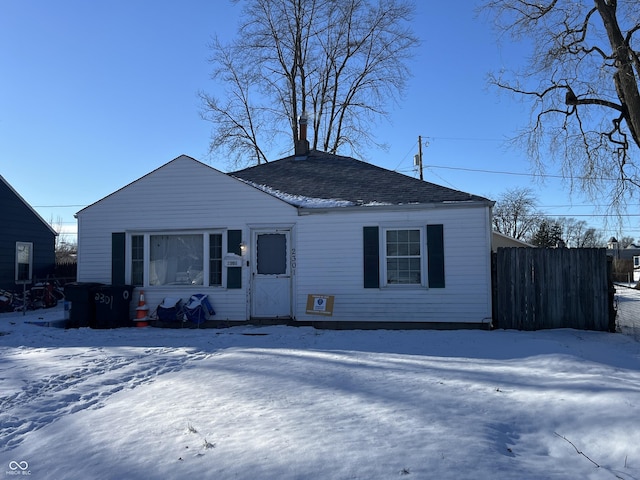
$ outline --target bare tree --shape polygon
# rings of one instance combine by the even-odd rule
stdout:
[[[240,163],[243,159],[252,158],[255,163],[259,164],[267,161],[267,156],[260,146],[268,142],[268,138],[258,136],[266,130],[266,118],[269,114],[253,101],[253,88],[260,80],[259,75],[248,65],[235,61],[242,51],[236,52],[237,47],[224,48],[216,38],[211,46],[218,65],[212,76],[213,80],[218,80],[227,86],[223,99],[201,92],[200,96],[203,106],[201,117],[215,124],[217,128],[216,133],[211,136],[210,149],[212,151],[224,148],[236,163]]]
[[[563,232],[563,237],[567,247],[574,248],[588,248],[603,247],[605,243],[604,235],[602,231],[590,226],[583,220],[578,220],[572,217],[563,217],[556,220],[561,227]]]
[[[536,165],[543,171],[547,161],[560,159],[563,173],[576,186],[593,197],[605,194],[613,207],[624,204],[625,196],[640,186],[640,175],[634,157],[638,155],[640,144],[640,43],[640,11],[637,0],[485,0],[485,6],[495,19],[498,32],[532,46],[531,58],[521,70],[505,71],[491,77],[492,83],[532,102],[532,121],[521,137]]]
[[[534,232],[544,217],[537,209],[537,200],[531,189],[525,188],[516,188],[505,191],[498,199],[493,209],[493,227],[495,231],[519,240],[527,240]]]
[[[50,217],[49,223],[53,229],[57,232],[57,236],[55,238],[54,244],[56,263],[67,263],[71,261],[75,262],[77,253],[77,242],[72,241],[67,234],[63,233],[63,221],[62,217],[58,216],[55,221]]]
[[[246,0],[238,36],[232,43],[224,45],[216,40],[212,46],[213,79],[226,87],[222,97],[201,92],[203,107],[202,116],[213,123],[211,150],[223,149],[232,154],[237,163],[261,163],[268,160],[268,152],[274,144],[279,146],[283,153],[291,150],[298,136],[298,118],[303,114],[310,116],[312,131],[310,147],[336,153],[348,147],[355,152],[363,145],[378,145],[371,135],[371,124],[386,115],[386,105],[399,99],[404,90],[409,71],[406,63],[418,41],[409,28],[414,6],[407,0]]]
[[[618,245],[620,249],[623,249],[628,247],[632,244],[634,244],[634,240],[633,237],[629,236],[624,236],[619,239],[618,240]]]
[[[588,227],[585,231],[578,245],[579,248],[600,248],[605,246],[606,242],[603,233],[599,230],[593,227]]]

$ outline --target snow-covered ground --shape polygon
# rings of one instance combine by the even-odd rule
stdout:
[[[135,328],[104,330],[51,328],[26,322],[50,322],[62,318],[62,309],[0,315],[0,479],[28,476],[38,479],[364,479],[640,479],[640,344],[627,335],[570,330],[530,332],[506,331],[330,331],[288,327],[238,327],[218,330]]]
[[[617,284],[615,299],[617,313],[616,320],[617,329],[622,333],[629,335],[640,341],[640,290],[621,284]]]

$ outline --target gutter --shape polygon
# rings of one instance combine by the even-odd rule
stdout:
[[[304,216],[318,214],[347,213],[361,213],[364,211],[373,211],[396,212],[419,210],[444,208],[448,209],[471,208],[493,208],[495,201],[485,200],[483,201],[458,201],[435,203],[386,204],[364,205],[357,205],[338,207],[296,207],[298,212],[298,216]]]

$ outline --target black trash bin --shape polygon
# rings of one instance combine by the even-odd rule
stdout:
[[[88,327],[91,323],[95,322],[95,304],[94,300],[95,294],[94,289],[104,284],[92,282],[73,282],[65,284],[64,288],[65,300],[71,302],[71,307],[69,313],[69,318],[66,324],[66,328],[73,328]]]
[[[99,329],[133,326],[129,312],[129,303],[130,304],[134,287],[131,285],[103,285],[95,288],[94,293],[95,311],[96,309],[95,321],[88,326]]]

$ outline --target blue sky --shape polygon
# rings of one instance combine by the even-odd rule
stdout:
[[[63,0],[1,0],[0,13],[0,174],[48,221],[61,222],[64,232],[75,232],[74,213],[183,153],[226,172],[231,168],[226,159],[207,155],[211,125],[200,118],[199,90],[214,94],[221,88],[210,79],[209,42],[214,34],[225,41],[234,37],[240,9],[226,0],[151,1],[147,0]],[[392,109],[390,120],[372,126],[378,138],[389,145],[389,151],[372,150],[364,160],[414,177],[413,162],[419,134],[427,145],[423,150],[425,180],[494,199],[508,188],[530,187],[537,193],[540,209],[551,216],[569,215],[599,227],[602,221],[592,201],[587,201],[552,177],[543,184],[529,175],[532,167],[523,152],[506,148],[504,142],[529,122],[528,107],[487,86],[487,74],[520,61],[524,52],[514,45],[498,45],[488,23],[475,15],[476,1],[456,2],[418,2],[414,28],[422,42],[413,59],[406,97]],[[640,236],[635,216],[620,229],[610,224],[605,234]]]

